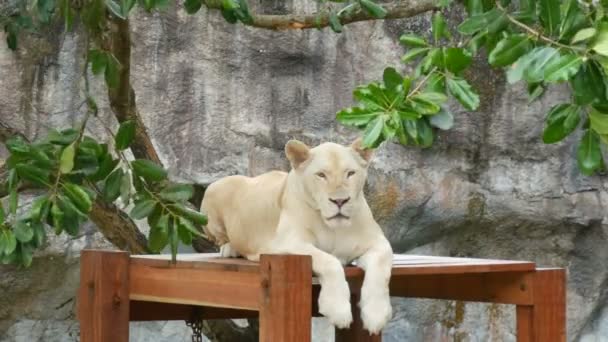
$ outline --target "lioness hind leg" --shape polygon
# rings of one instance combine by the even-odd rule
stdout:
[[[240,257],[240,256],[237,251],[233,248],[232,247],[230,243],[224,243],[220,248],[220,255],[221,257],[230,258],[236,258]]]

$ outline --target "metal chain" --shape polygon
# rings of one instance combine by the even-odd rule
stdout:
[[[186,321],[186,325],[192,329],[192,342],[203,342],[203,335],[202,333],[203,323],[201,319],[198,319],[194,318],[196,319]]]

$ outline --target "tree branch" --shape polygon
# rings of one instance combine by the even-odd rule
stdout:
[[[273,30],[300,29],[322,28],[329,26],[329,13],[324,12],[309,14],[267,15],[257,14],[252,14],[253,22],[250,26]],[[438,8],[438,0],[396,0],[398,1],[380,4],[387,10],[387,16],[383,19],[392,19],[412,17]],[[340,20],[343,25],[362,21],[379,20],[360,8],[352,13],[340,16]],[[208,8],[221,9],[221,1],[213,0],[206,0],[206,5]]]

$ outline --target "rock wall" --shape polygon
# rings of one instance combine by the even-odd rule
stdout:
[[[570,96],[565,88],[552,89],[536,102],[529,105],[524,85],[507,86],[501,71],[488,70],[480,60],[468,76],[482,95],[482,107],[476,112],[467,112],[454,105],[456,124],[452,130],[440,134],[433,148],[423,150],[387,143],[375,155],[366,192],[375,214],[398,252],[453,256],[528,259],[544,266],[568,266],[568,340],[573,341],[608,341],[608,299],[605,291],[608,273],[607,227],[608,181],[603,177],[584,177],[575,166],[575,136],[558,145],[544,145],[539,138],[546,109]],[[396,40],[405,29],[428,33],[428,17],[351,25],[340,36],[328,30],[273,32],[226,24],[217,13],[190,16],[175,6],[163,13],[150,15],[138,11],[132,20],[133,48],[132,76],[138,105],[161,156],[174,178],[206,183],[230,174],[257,174],[274,168],[288,168],[281,151],[286,140],[295,137],[313,145],[325,140],[348,143],[357,133],[335,123],[335,111],[352,103],[351,90],[358,84],[380,78],[385,65],[398,66],[402,51]],[[47,36],[26,40],[28,47],[15,54],[0,44],[0,120],[32,137],[44,134],[48,127],[70,126],[82,117],[81,69],[85,44],[81,34],[63,34],[59,27]],[[55,238],[27,271],[0,267],[0,341],[77,341],[78,327],[74,320],[74,290],[78,282],[77,251],[84,246],[108,246],[92,226],[78,239]],[[515,341],[513,307],[424,300],[395,300],[397,311],[385,334],[385,341]],[[187,341],[187,332],[183,323],[134,324],[132,340]],[[100,118],[90,124],[91,133],[103,137],[102,123],[115,127],[100,79],[92,82],[101,110]],[[311,11],[305,0],[282,1],[260,0],[254,6],[258,12]],[[331,329],[319,322],[315,341],[331,339]]]

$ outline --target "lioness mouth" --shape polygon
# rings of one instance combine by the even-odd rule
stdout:
[[[337,219],[349,219],[349,217],[345,215],[344,215],[341,213],[337,213],[337,214],[329,218],[328,219],[328,220]]]

